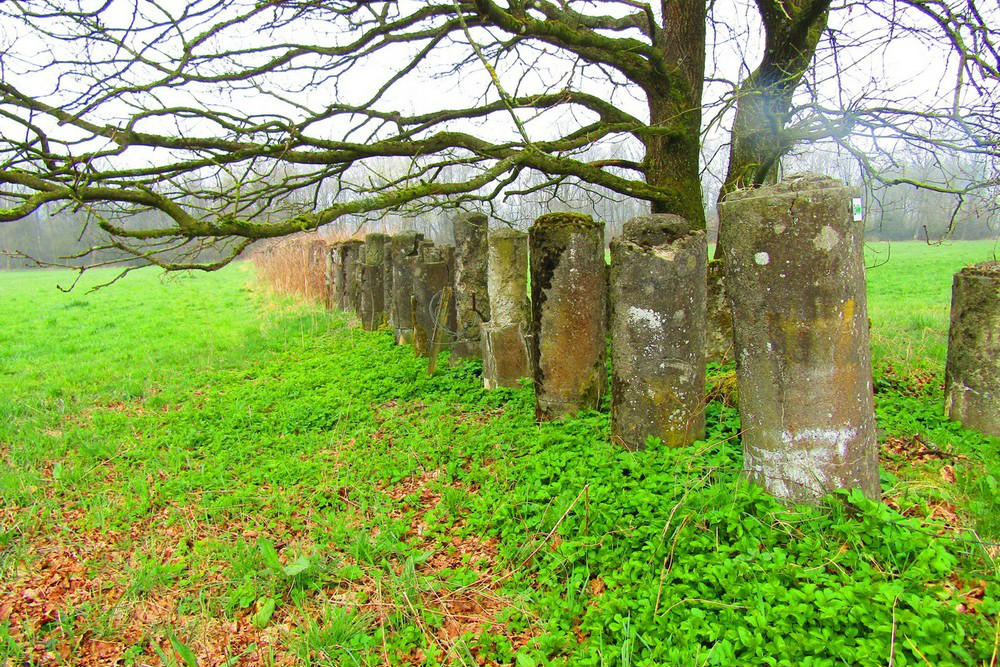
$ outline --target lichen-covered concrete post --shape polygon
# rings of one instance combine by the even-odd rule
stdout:
[[[383,262],[383,291],[384,319],[386,324],[390,329],[394,329],[392,298],[393,265],[392,240],[392,236],[387,236],[384,243]]]
[[[340,254],[339,243],[333,243],[327,247],[326,254],[325,295],[325,305],[327,310],[333,310],[339,306],[338,288],[340,283],[339,279],[340,271]]]
[[[486,390],[500,387],[517,388],[522,378],[531,377],[530,336],[531,309],[527,291],[528,261],[528,239],[526,233],[507,228],[490,231],[488,235],[488,270],[487,291],[489,296],[490,320],[481,324],[481,335],[483,366],[482,378]]]
[[[730,307],[725,291],[725,270],[724,263],[720,260],[713,260],[708,262],[707,275],[707,297],[706,318],[707,322],[706,341],[706,361],[722,364],[733,359],[733,344],[732,317]]]
[[[434,329],[444,287],[452,285],[452,268],[450,260],[454,257],[448,246],[436,247],[425,245],[421,247],[419,260],[416,264],[413,281],[414,327],[413,341],[415,353],[422,356],[429,355],[429,345]],[[454,310],[450,302],[445,307],[449,311],[445,320],[446,330],[440,333],[439,340],[446,346],[452,341],[454,328]]]
[[[452,295],[447,308],[446,319],[446,328],[445,335],[442,339],[442,344],[446,345],[450,349],[453,344],[454,337],[457,330],[457,310],[455,300]],[[447,266],[447,275],[446,284],[452,287],[454,293],[454,283],[456,260],[456,248],[452,245],[443,245],[439,247],[441,255]]]
[[[347,284],[344,268],[347,252],[347,248],[342,240],[335,245],[333,262],[334,266],[334,307],[342,311],[345,309]]]
[[[467,213],[456,217],[453,222],[455,242],[454,299],[458,326],[450,358],[452,362],[470,358],[478,358],[481,353],[480,339],[482,322],[490,318],[487,278],[487,217],[480,213]]]
[[[361,274],[360,282],[359,315],[364,330],[376,330],[384,323],[384,291],[383,287],[384,267],[384,258],[388,236],[380,233],[368,233],[365,239],[363,261],[360,268]]]
[[[863,223],[852,221],[851,198],[855,191],[830,178],[808,175],[792,177],[774,186],[732,192],[721,205],[727,295],[731,303],[745,468],[750,478],[776,496],[793,501],[810,501],[836,489],[859,488],[872,499],[880,497],[862,241]]]
[[[991,261],[965,267],[954,276],[945,381],[945,407],[949,418],[961,422],[963,426],[1000,439],[1000,262]]]
[[[655,436],[669,447],[685,446],[704,437],[706,272],[707,250],[705,232],[693,229],[685,219],[672,215],[645,215],[625,223],[622,238],[611,241],[610,323],[612,364],[612,439],[631,449],[643,449],[648,437]]]
[[[363,241],[356,239],[350,239],[342,242],[342,262],[343,288],[342,299],[340,303],[341,310],[357,312],[358,297],[360,293],[359,288],[359,271]]]
[[[532,304],[532,359],[536,400],[536,419],[547,420],[573,414],[583,409],[597,409],[606,388],[606,263],[604,257],[604,225],[587,215],[572,213],[551,213],[539,217],[529,230],[530,264]]]
[[[412,231],[404,231],[393,236],[390,244],[392,267],[392,288],[391,309],[395,340],[397,344],[412,344],[413,334],[411,319],[411,297],[413,293],[413,279],[418,253],[418,247],[423,238],[422,234]]]

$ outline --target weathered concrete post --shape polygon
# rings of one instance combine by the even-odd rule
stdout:
[[[348,247],[348,263],[345,267],[345,275],[347,275],[348,297],[350,309],[356,314],[360,314],[362,269],[366,254],[365,245],[363,240],[357,240]]]
[[[340,303],[341,310],[357,312],[357,306],[359,291],[358,273],[360,264],[363,241],[356,239],[348,239],[342,243],[342,264],[343,286],[342,299]]]
[[[834,489],[858,487],[871,498],[880,497],[862,242],[863,223],[852,221],[852,189],[830,178],[805,174],[765,188],[732,192],[721,205],[726,287],[732,310],[745,469],[751,479],[779,498],[811,501]]]
[[[392,236],[387,236],[384,244],[383,261],[383,293],[384,315],[385,322],[390,329],[394,328],[392,300],[393,269]]]
[[[487,291],[489,296],[490,320],[481,324],[481,334],[484,388],[491,389],[500,387],[517,388],[520,380],[532,376],[530,345],[531,307],[527,292],[528,258],[528,241],[526,233],[507,228],[490,231],[488,235],[488,279]]]
[[[690,223],[675,215],[645,215],[625,223],[622,238],[611,241],[610,321],[612,365],[612,439],[631,449],[642,449],[649,436],[656,436],[669,447],[684,446],[704,437],[706,272],[707,251],[705,231],[692,229]]]
[[[452,286],[452,267],[453,251],[450,246],[435,247],[424,245],[415,266],[413,282],[414,326],[413,342],[416,355],[427,356],[430,352],[429,345],[435,329],[435,321],[444,288]],[[441,344],[448,345],[453,339],[453,333],[455,327],[454,310],[450,302],[446,307],[448,313],[445,322],[446,330],[442,332],[439,338]]]
[[[334,268],[334,288],[333,299],[334,307],[340,310],[344,310],[346,302],[346,296],[347,286],[344,268],[347,253],[347,249],[344,242],[342,241],[336,244],[334,250],[335,255],[333,260]]]
[[[603,223],[594,221],[590,216],[572,213],[551,213],[539,217],[529,230],[530,264],[532,304],[532,359],[536,400],[536,419],[549,420],[585,409],[597,409],[606,387],[605,351],[606,347],[606,265],[604,257]]]
[[[364,257],[360,267],[361,274],[360,281],[359,316],[364,330],[376,330],[384,323],[384,257],[389,236],[379,233],[370,233],[366,235],[364,246]]]
[[[487,217],[480,213],[468,213],[456,217],[453,222],[455,242],[454,299],[458,325],[450,359],[452,363],[462,359],[477,358],[481,355],[480,335],[482,322],[490,318],[490,311],[487,280]]]
[[[413,281],[419,245],[423,238],[422,234],[412,231],[404,231],[393,236],[391,241],[392,283],[391,309],[395,340],[397,344],[411,344],[413,339],[413,332],[411,322],[411,297],[413,293]]]
[[[945,381],[945,407],[949,418],[961,422],[963,426],[1000,439],[1000,262],[990,261],[963,268],[954,276]]]
[[[333,310],[339,306],[338,290],[340,283],[339,277],[341,264],[340,249],[340,243],[333,243],[328,246],[326,250],[325,299],[325,305],[327,310]]]
[[[706,316],[707,320],[706,343],[706,358],[708,362],[724,363],[733,359],[733,342],[732,319],[730,307],[725,291],[725,271],[724,262],[717,260],[708,261],[707,276],[707,299]]]

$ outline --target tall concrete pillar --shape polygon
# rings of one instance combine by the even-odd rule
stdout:
[[[334,243],[327,246],[325,262],[326,263],[325,282],[325,305],[327,310],[333,310],[339,306],[338,287],[340,283],[339,279],[340,267],[340,256],[339,243]]]
[[[480,213],[468,213],[457,216],[453,221],[455,242],[454,297],[458,325],[450,359],[454,362],[464,359],[481,357],[480,339],[482,322],[490,318],[490,309],[487,280],[487,217]]]
[[[384,323],[384,260],[388,236],[380,233],[369,233],[365,237],[363,262],[360,267],[360,281],[359,316],[364,330],[376,330]]]
[[[490,319],[481,325],[481,334],[484,388],[490,389],[501,387],[517,388],[521,379],[532,376],[530,348],[531,307],[527,292],[528,260],[528,241],[526,233],[507,228],[490,231],[488,235],[488,257],[487,290],[489,297]]]
[[[343,242],[342,247],[343,251],[342,270],[344,285],[340,308],[346,312],[357,312],[359,292],[359,272],[363,242],[358,239],[350,239]]]
[[[392,236],[387,236],[384,244],[383,263],[383,292],[384,314],[385,322],[390,329],[394,329],[392,299],[393,269]]]
[[[717,260],[708,261],[707,276],[707,300],[706,317],[707,321],[706,342],[706,361],[722,364],[733,360],[733,342],[732,319],[730,307],[725,291],[725,271],[724,262]]]
[[[961,422],[963,426],[1000,439],[1000,262],[990,261],[963,268],[954,276],[945,381],[945,407],[949,418]]]
[[[532,359],[536,401],[536,419],[548,420],[575,413],[583,409],[597,409],[606,388],[605,352],[606,348],[606,263],[604,257],[604,225],[585,215],[573,213],[551,213],[539,217],[529,230],[530,266],[532,305]]]
[[[625,223],[622,238],[611,241],[610,321],[612,365],[612,439],[631,449],[643,449],[648,437],[654,436],[670,447],[685,446],[704,437],[705,373],[705,334],[707,245],[704,231],[693,229],[688,221],[673,215],[645,215]]]
[[[391,308],[395,340],[397,344],[410,344],[413,340],[413,332],[411,320],[411,298],[413,294],[413,282],[418,256],[418,247],[424,236],[414,231],[403,231],[393,236],[391,241],[392,281],[392,291]]]
[[[778,497],[796,501],[813,500],[832,490],[858,487],[872,499],[880,496],[862,241],[863,223],[852,221],[852,189],[831,178],[807,175],[792,177],[777,185],[731,193],[721,205],[726,288],[732,311],[745,468],[750,478]]]
[[[449,246],[435,247],[424,244],[421,248],[419,260],[416,264],[413,281],[413,322],[414,326],[413,341],[416,354],[424,356],[429,354],[432,335],[434,333],[438,310],[444,288],[452,285],[453,249]],[[446,347],[451,343],[455,326],[454,311],[450,300],[446,307],[449,312],[445,320],[445,330],[438,333],[440,339]]]

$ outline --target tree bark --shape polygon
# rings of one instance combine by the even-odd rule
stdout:
[[[672,201],[652,201],[651,212],[675,214],[689,221],[694,229],[704,229],[706,224],[700,177],[700,137],[702,117],[702,90],[704,81],[707,4],[699,0],[682,0],[664,4],[662,26],[655,28],[651,36],[654,45],[663,55],[662,62],[672,69],[663,72],[646,90],[651,126],[659,131],[645,139],[645,173],[648,184],[670,189],[676,195]]]
[[[777,181],[780,159],[794,143],[784,132],[792,104],[792,98],[813,58],[820,38],[827,25],[830,0],[757,0],[765,31],[765,51],[759,67],[743,82],[738,92],[737,110],[732,133],[728,170],[719,195],[719,204],[733,190],[744,187],[755,187]],[[713,257],[723,259],[722,230]]]

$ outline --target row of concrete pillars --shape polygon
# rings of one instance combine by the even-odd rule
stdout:
[[[398,344],[412,344],[417,354],[430,355],[442,347],[450,348],[452,361],[482,357],[484,387],[516,387],[525,378],[533,379],[537,419],[544,421],[599,407],[607,384],[607,354],[610,337],[612,438],[627,448],[642,448],[652,436],[671,446],[682,446],[704,437],[705,376],[709,272],[705,234],[675,215],[648,215],[630,221],[610,246],[610,268],[605,260],[603,223],[575,213],[541,215],[526,233],[508,229],[489,230],[483,214],[462,215],[455,220],[455,246],[436,246],[413,231],[391,236],[375,234],[332,246],[327,267],[328,305],[357,312],[365,329],[390,326]],[[733,193],[721,207],[726,291],[731,311],[746,473],[775,496],[809,500],[837,488],[859,488],[872,497],[878,496],[878,473],[861,227],[852,217],[852,191],[831,178],[798,177],[769,188]],[[969,405],[967,383],[956,381]]]

